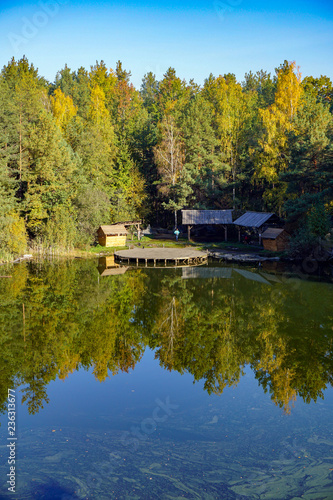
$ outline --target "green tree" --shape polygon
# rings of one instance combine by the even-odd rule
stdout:
[[[290,160],[287,170],[281,177],[283,181],[288,183],[287,196],[288,198],[285,207],[290,220],[302,220],[312,205],[318,202],[329,204],[333,197],[332,164],[332,118],[327,106],[318,101],[312,93],[308,93],[303,96],[295,123],[295,128],[289,135]]]
[[[29,153],[29,169],[24,172],[23,180],[25,187],[22,205],[27,222],[27,226],[32,236],[43,235],[44,225],[55,210],[61,205],[69,208],[76,191],[75,177],[77,166],[77,159],[63,138],[51,114],[43,112],[31,128],[27,142],[27,149]]]
[[[196,94],[191,100],[181,121],[183,134],[185,156],[184,163],[184,172],[180,182],[188,184],[188,194],[186,198],[186,205],[189,207],[201,207],[212,208],[215,206],[220,206],[226,181],[224,173],[224,167],[219,152],[219,142],[215,134],[213,127],[213,108],[200,94]]]
[[[158,95],[159,97],[159,84],[155,76],[152,72],[148,72],[144,77],[141,85],[140,94],[143,100],[143,105],[147,110],[149,114],[153,119],[156,123],[159,118]]]

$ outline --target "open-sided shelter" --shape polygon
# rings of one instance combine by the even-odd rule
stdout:
[[[238,238],[240,242],[241,236],[240,232],[242,227],[246,227],[251,229],[257,231],[259,235],[259,244],[261,244],[262,230],[264,225],[268,223],[269,220],[272,224],[279,222],[279,218],[274,213],[258,212],[247,212],[234,221],[234,225],[238,226]]]
[[[115,224],[111,225],[101,225],[97,231],[98,235],[98,240],[100,245],[103,246],[109,247],[126,246],[126,239],[128,232],[123,224]]]
[[[194,225],[220,225],[224,228],[225,234],[225,241],[227,241],[227,225],[232,223],[232,210],[182,210],[182,224],[187,225],[188,231],[188,238],[190,241],[190,231]]]
[[[263,245],[266,250],[275,251],[283,251],[287,248],[289,240],[289,234],[282,228],[273,228],[269,227],[263,232],[262,237]]]

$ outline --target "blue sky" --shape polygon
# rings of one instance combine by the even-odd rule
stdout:
[[[314,2],[307,1],[217,0],[171,0],[155,1],[147,0],[102,2],[69,0],[5,1],[0,0],[0,66],[5,65],[13,56],[17,59],[25,54],[48,80],[53,81],[57,71],[64,67],[65,63],[73,70],[83,66],[87,69],[97,61],[104,60],[108,68],[114,68],[118,59],[122,60],[124,68],[132,71],[132,83],[139,88],[143,75],[151,70],[159,80],[170,66],[174,67],[180,77],[202,84],[211,72],[216,75],[233,72],[239,81],[243,80],[245,72],[263,69],[271,72],[285,60],[294,61],[300,66],[302,75],[318,76],[325,74],[333,79],[332,57],[333,49],[333,7],[330,2],[321,0]]]

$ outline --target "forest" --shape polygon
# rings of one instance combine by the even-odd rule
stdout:
[[[326,76],[303,78],[295,62],[284,61],[273,76],[264,70],[246,73],[243,82],[238,82],[234,74],[209,75],[202,86],[181,79],[173,68],[169,68],[159,82],[151,71],[143,77],[140,91],[130,81],[131,75],[118,60],[115,70],[107,68],[102,60],[87,70],[83,67],[73,71],[67,65],[58,72],[53,83],[48,82],[26,58],[17,61],[13,58],[1,71],[0,80],[0,259],[23,253],[27,247],[36,244],[46,248],[86,248],[95,242],[96,230],[100,224],[141,218],[146,223],[172,228],[178,211],[185,208],[220,209],[234,208],[236,214],[247,210],[276,212],[291,227],[295,238],[307,245],[330,232],[333,211],[333,175],[332,81]]]

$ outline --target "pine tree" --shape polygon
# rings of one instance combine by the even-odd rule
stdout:
[[[308,93],[303,96],[297,117],[295,121],[295,129],[289,134],[290,161],[288,168],[281,177],[283,181],[288,183],[286,210],[290,218],[302,218],[313,204],[320,203],[329,203],[333,198],[332,161],[332,118],[328,106],[318,102],[313,93]]]
[[[211,105],[199,94],[191,100],[182,120],[182,127],[184,143],[185,158],[182,179],[182,183],[188,185],[187,190],[189,194],[186,198],[186,206],[193,207],[205,207],[207,208],[217,206],[221,203],[222,191],[226,183],[224,172],[224,167],[220,157],[218,146],[219,142],[216,137],[212,124],[213,116],[213,110]]]

